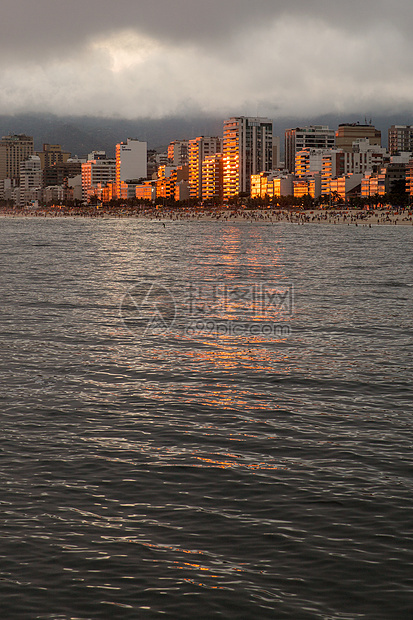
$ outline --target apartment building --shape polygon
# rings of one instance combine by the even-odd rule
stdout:
[[[189,140],[174,140],[169,144],[167,152],[168,164],[176,167],[188,165],[189,161]]]
[[[222,138],[216,137],[206,137],[200,136],[189,141],[188,157],[189,161],[189,184],[190,198],[197,199],[202,199],[203,179],[203,162],[208,157],[213,156],[217,153],[222,153]],[[211,169],[207,171],[211,174]]]
[[[335,131],[327,126],[321,125],[315,125],[313,126],[287,129],[285,133],[285,167],[290,173],[295,173],[295,161],[296,153],[306,148],[319,149],[331,149],[335,147]]]
[[[276,170],[277,171],[263,172],[251,176],[251,198],[259,198],[263,199],[267,197],[270,198],[284,196],[293,195],[293,182],[294,176],[286,171]]]
[[[345,152],[352,152],[354,142],[360,140],[369,140],[370,145],[374,146],[381,147],[381,131],[377,130],[372,124],[348,123],[344,123],[339,125],[335,135],[335,145],[337,149],[341,149]]]
[[[0,180],[11,179],[17,184],[19,179],[21,162],[26,160],[34,154],[34,148],[33,137],[21,134],[4,136],[0,141]]]
[[[221,152],[214,153],[216,154],[206,156],[202,164],[202,200],[205,201],[217,200],[222,202],[223,196],[223,156]]]
[[[272,170],[273,142],[273,122],[267,118],[259,117],[232,117],[224,122],[223,141],[223,198],[227,200],[242,193],[250,194],[251,175]]]
[[[108,183],[115,182],[116,178],[116,159],[106,159],[106,152],[92,152],[85,163],[81,163],[82,187],[82,200],[87,201],[88,196],[95,193],[96,188],[106,186]],[[90,159],[89,157],[97,157],[94,159]]]
[[[20,184],[18,193],[20,206],[24,206],[30,203],[41,199],[42,195],[42,180],[41,159],[36,155],[31,155],[29,158],[21,162],[19,170]]]
[[[66,163],[71,156],[71,152],[63,151],[61,145],[57,144],[53,144],[43,143],[43,150],[35,153],[40,159],[42,169],[50,167],[58,163]]]
[[[388,148],[391,155],[402,152],[406,152],[413,153],[413,126],[409,125],[392,125],[388,131]]]

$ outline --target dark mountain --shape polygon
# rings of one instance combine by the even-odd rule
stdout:
[[[131,138],[136,138],[148,142],[148,148],[160,150],[167,147],[171,140],[190,138],[200,135],[222,135],[222,119],[204,118],[169,118],[157,120],[147,119],[130,120],[109,118],[81,117],[61,117],[50,115],[18,115],[14,116],[0,116],[0,136],[23,133],[34,136],[35,150],[41,150],[43,143],[61,144],[63,149],[81,157],[94,150],[105,150],[110,157],[114,155],[116,143]]]
[[[80,117],[60,117],[52,115],[0,115],[0,136],[15,133],[25,133],[34,137],[36,150],[41,150],[43,143],[61,144],[64,149],[82,158],[93,150],[105,150],[109,156],[114,156],[116,142],[125,140],[129,137],[147,141],[149,149],[163,150],[173,139],[189,139],[200,135],[221,136],[224,118],[209,117],[149,119],[145,118],[133,120],[114,118]],[[283,117],[274,119],[274,134],[280,136],[282,145],[285,128],[314,124],[325,124],[335,129],[339,123],[352,122],[365,123],[365,115],[347,114],[345,115],[327,115],[316,117]],[[398,115],[374,117],[370,120],[382,133],[382,144],[387,147],[387,130],[393,124],[413,124],[413,118],[407,113]]]

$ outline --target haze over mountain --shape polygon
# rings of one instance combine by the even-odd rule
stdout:
[[[0,136],[12,133],[24,133],[34,136],[35,150],[41,150],[43,143],[61,144],[64,149],[82,158],[93,150],[105,150],[109,156],[114,156],[115,143],[126,140],[129,136],[148,142],[148,148],[160,151],[165,149],[171,140],[178,139],[189,139],[200,135],[221,136],[224,118],[203,117],[193,118],[170,117],[156,120],[147,118],[134,120],[77,116],[36,115],[25,114],[12,116],[0,115]],[[315,117],[287,117],[274,119],[274,134],[280,136],[282,148],[285,128],[314,124],[326,124],[335,129],[341,122],[365,122],[364,115],[327,115]],[[413,117],[407,114],[394,116],[378,116],[371,119],[373,124],[382,131],[382,144],[387,147],[387,130],[393,123],[409,124],[413,123]]]

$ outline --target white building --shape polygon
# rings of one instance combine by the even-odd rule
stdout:
[[[23,206],[34,201],[41,199],[42,178],[41,161],[40,157],[36,155],[32,155],[27,160],[20,162],[20,181],[19,202],[20,206]]]
[[[69,177],[67,180],[67,189],[68,199],[75,201],[82,201],[83,197],[82,178],[81,174],[74,177]]]
[[[116,184],[119,197],[121,194],[121,183],[130,180],[147,179],[147,143],[134,139],[128,138],[127,143],[121,142],[116,145]]]
[[[344,153],[344,174],[364,174],[365,172],[372,171],[376,168],[380,167],[383,163],[387,152],[385,148],[375,145],[371,145],[368,139],[365,138],[354,141],[352,147],[352,151]]]

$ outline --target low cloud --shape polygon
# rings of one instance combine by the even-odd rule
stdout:
[[[346,4],[347,11],[321,0],[288,3],[263,0],[253,3],[225,0],[205,4],[192,0],[177,0],[172,4],[163,0],[139,3],[122,0],[117,3],[89,1],[78,5],[46,0],[30,4],[17,0],[9,8],[8,19],[23,3],[28,7],[21,24],[22,34],[28,27],[27,22],[32,18],[32,28],[21,46],[6,35],[0,43],[4,51],[0,65],[0,113],[49,112],[57,114],[160,118],[172,115],[205,114],[226,116],[234,114],[257,114],[271,117],[351,112],[392,113],[410,108],[413,101],[412,66],[412,42],[407,34],[413,11],[408,3],[399,2],[398,19],[404,16],[404,24],[389,20],[389,4],[365,2],[361,8],[352,1]],[[62,37],[53,27],[61,21]],[[38,20],[34,20],[34,6],[38,8]],[[42,12],[47,6],[52,13]]]

